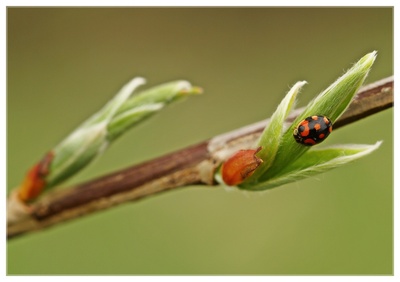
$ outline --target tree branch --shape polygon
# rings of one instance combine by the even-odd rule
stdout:
[[[8,225],[6,237],[11,238],[32,231],[37,230],[117,205],[125,202],[132,201],[161,192],[195,184],[208,186],[215,185],[214,178],[214,171],[224,160],[237,150],[252,147],[262,131],[268,123],[268,119],[263,121],[217,136],[198,144],[146,162],[141,164],[130,167],[69,188],[49,193],[29,207],[30,215]],[[344,115],[335,123],[334,128],[338,128],[393,106],[393,77],[388,77],[362,88]],[[294,111],[288,118],[287,122],[293,121],[303,108]]]

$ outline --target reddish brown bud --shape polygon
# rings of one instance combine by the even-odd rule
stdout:
[[[255,150],[249,149],[251,150],[241,150],[229,158],[222,166],[221,173],[222,171],[222,178],[224,182],[228,185],[232,186],[237,185],[243,182],[247,177],[251,176],[258,166],[263,162],[262,159],[256,156],[256,153],[260,151],[263,147],[259,147],[259,148]]]
[[[46,185],[45,178],[49,172],[49,169],[52,159],[53,161],[54,155],[52,152],[48,152],[42,160],[31,168],[28,172],[23,182],[20,187],[18,192],[18,196],[21,200],[25,202],[33,199],[38,196],[43,189]]]

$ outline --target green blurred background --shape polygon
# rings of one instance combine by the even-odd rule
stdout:
[[[7,161],[8,191],[18,185],[27,169],[83,120],[97,110],[131,78],[138,75],[146,77],[150,86],[177,79],[186,79],[204,88],[205,94],[174,105],[132,130],[115,143],[104,155],[65,185],[76,183],[165,154],[270,116],[289,87],[299,80],[309,81],[300,97],[299,106],[303,106],[338,77],[357,60],[370,51],[378,50],[378,58],[366,83],[393,75],[393,10],[389,8],[8,8],[8,63],[8,156]],[[7,274],[385,274],[391,274],[393,270],[392,188],[393,182],[393,110],[387,110],[335,131],[324,144],[384,142],[379,150],[361,160],[316,177],[260,193],[229,192],[220,187],[192,187],[169,192],[134,203],[129,203],[48,229],[13,239],[7,243]]]

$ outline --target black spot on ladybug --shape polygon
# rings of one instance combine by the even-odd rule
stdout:
[[[300,122],[294,130],[293,135],[296,141],[301,144],[308,146],[311,146],[320,143],[327,138],[332,131],[332,123],[328,117],[316,115],[308,117]]]

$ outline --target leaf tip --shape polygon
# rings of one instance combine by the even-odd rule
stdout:
[[[377,56],[377,51],[375,50],[367,54],[362,58],[361,58],[359,62],[361,67],[367,67],[365,68],[370,69],[374,63],[375,60]]]
[[[198,95],[203,93],[203,89],[200,87],[196,86],[192,86],[191,83],[185,80],[178,82],[175,87],[176,87],[177,95],[179,96],[194,95]]]
[[[381,145],[383,142],[383,140],[379,140],[381,141],[378,141],[373,145],[372,146],[373,149],[372,150],[378,149]]]
[[[186,93],[198,95],[203,94],[204,91],[203,88],[197,86],[193,86],[190,90],[185,90],[187,91],[184,90],[181,92]]]
[[[129,81],[126,85],[126,87],[130,89],[132,88],[134,89],[141,85],[145,84],[146,83],[146,79],[142,77],[135,77]]]
[[[294,84],[291,90],[294,90],[296,93],[296,95],[298,91],[299,92],[304,85],[308,84],[308,82],[304,80],[305,81],[299,81]]]

